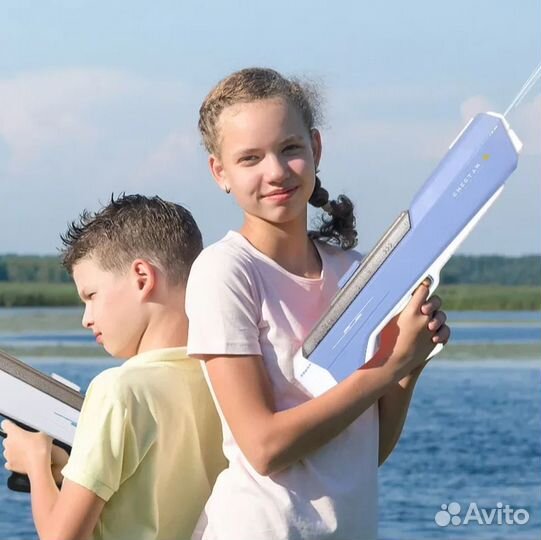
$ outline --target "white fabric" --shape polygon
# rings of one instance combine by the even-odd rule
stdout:
[[[369,540],[377,537],[378,412],[376,404],[328,444],[283,471],[268,477],[261,476],[253,469],[237,445],[217,403],[224,433],[224,451],[230,467],[221,473],[192,538],[208,540]],[[320,279],[308,279],[289,273],[274,261],[257,250],[239,233],[229,232],[223,239],[205,249],[195,262],[188,282],[186,308],[189,319],[188,354],[262,355],[273,387],[277,410],[290,409],[310,399],[293,378],[293,358],[308,333],[328,307],[340,278],[360,254],[316,242],[323,268]]]

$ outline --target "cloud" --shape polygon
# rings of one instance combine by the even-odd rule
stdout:
[[[202,165],[204,161],[203,153],[199,141],[199,136],[194,127],[192,130],[187,129],[186,131],[175,130],[167,135],[153,148],[146,154],[136,166],[134,173],[134,180],[141,185],[147,184],[158,178],[165,180],[174,177],[175,182],[182,177],[185,172],[196,162]]]
[[[514,113],[512,111],[509,116],[509,120],[512,127],[524,144],[523,151],[523,155],[530,156],[541,156],[541,94],[536,96],[533,100],[521,103]]]
[[[85,115],[96,105],[126,92],[128,84],[125,78],[117,73],[100,70],[73,70],[21,74],[13,78],[0,80],[0,136],[8,147],[10,160],[16,169],[23,167],[51,147],[68,139],[83,142],[96,138],[96,129]]]
[[[111,136],[105,128],[111,124],[111,118],[123,113],[129,107],[132,118],[137,114],[137,106],[145,102],[152,105],[147,110],[152,110],[182,99],[187,90],[177,82],[152,82],[143,78],[119,71],[100,69],[67,69],[59,70],[24,73],[8,79],[0,79],[0,136],[8,150],[9,165],[13,172],[20,172],[32,167],[33,162],[43,157],[45,153],[65,145],[98,145]],[[112,133],[119,131],[117,126]]]
[[[473,96],[468,98],[460,104],[460,112],[462,119],[465,123],[469,121],[472,117],[479,113],[491,111],[492,112],[496,112],[490,101],[485,97],[481,95]]]
[[[523,143],[522,155],[529,156],[541,156],[541,95],[537,95],[533,100],[520,104],[517,109],[510,112],[507,119],[511,127],[517,134]],[[489,111],[496,111],[493,105],[485,96],[473,96],[464,101],[460,107],[462,117],[465,122],[478,113]]]
[[[153,80],[120,71],[101,69],[67,69],[26,73],[0,80],[0,200],[15,202],[5,206],[0,216],[0,243],[3,251],[51,251],[56,244],[58,232],[84,208],[97,208],[99,201],[106,201],[112,192],[134,192],[174,194],[179,191],[179,181],[188,178],[199,162],[204,171],[204,156],[197,153],[196,111],[200,92],[177,80]],[[16,235],[12,234],[17,224],[25,227]]]

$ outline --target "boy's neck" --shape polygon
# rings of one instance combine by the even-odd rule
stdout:
[[[180,311],[177,305],[176,309],[165,309],[155,310],[152,314],[149,322],[142,336],[137,349],[137,354],[165,348],[181,347],[185,347],[187,343],[188,327],[188,320],[183,309]],[[183,297],[182,302],[185,302]]]

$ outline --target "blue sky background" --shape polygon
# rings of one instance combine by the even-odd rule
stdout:
[[[241,223],[241,213],[211,180],[196,128],[198,107],[211,86],[231,71],[247,66],[268,65],[288,74],[306,76],[320,83],[325,98],[321,178],[332,195],[345,192],[356,202],[361,251],[367,251],[409,202],[468,119],[476,112],[488,110],[503,112],[541,58],[541,3],[537,0],[428,2],[423,0],[379,2],[230,2],[48,1],[13,0],[0,3],[0,253],[55,253],[59,233],[84,208],[95,209],[115,191],[154,193],[189,206],[201,226],[207,245]],[[499,200],[461,248],[460,253],[516,255],[541,252],[541,87],[539,83],[509,120],[525,146],[517,169]]]

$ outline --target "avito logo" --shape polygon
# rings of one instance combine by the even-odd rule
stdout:
[[[521,508],[515,509],[508,504],[504,505],[499,501],[494,508],[487,508],[479,507],[476,502],[469,503],[467,510],[462,518],[460,514],[462,510],[461,505],[457,502],[441,505],[441,510],[436,513],[434,519],[437,525],[441,527],[452,526],[465,526],[473,522],[479,525],[523,525],[529,522],[529,512],[525,509]]]

